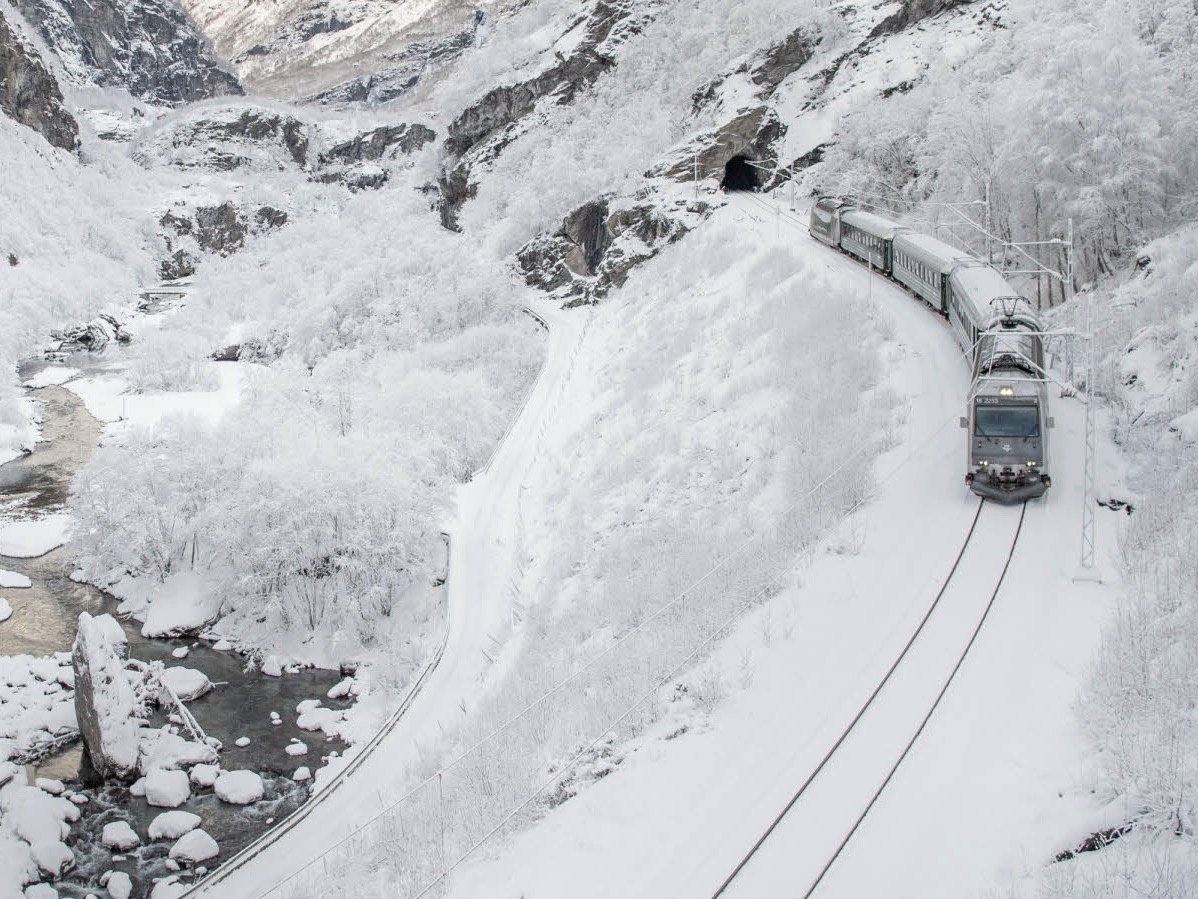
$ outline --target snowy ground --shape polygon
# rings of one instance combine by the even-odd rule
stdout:
[[[455,872],[451,896],[701,895],[716,888],[830,746],[916,626],[960,547],[977,504],[958,478],[961,437],[956,424],[967,379],[965,366],[944,322],[901,290],[814,242],[788,217],[739,197],[719,216],[739,216],[747,239],[780,245],[869,298],[893,333],[880,352],[887,383],[905,402],[896,446],[877,461],[879,490],[867,507],[847,520],[789,575],[786,590],[742,621],[709,663],[732,696],[725,704],[686,702],[618,752],[619,762],[528,830],[506,842],[493,840]],[[1073,582],[1079,545],[1081,406],[1073,399],[1055,403],[1054,488],[1046,500],[1031,505],[1007,582],[976,646],[923,736],[821,887],[821,895],[969,895],[1013,881],[1109,820],[1078,787],[1083,746],[1068,709],[1116,587]],[[416,764],[437,733],[470,709],[512,609],[507,585],[517,521],[510,506],[513,490],[542,443],[554,444],[556,384],[570,372],[582,318],[554,315],[549,361],[530,402],[489,472],[463,490],[451,566],[451,634],[444,659],[408,714],[369,761],[290,833],[243,868],[228,867],[199,892],[228,891],[247,896],[303,889],[328,865],[379,831],[407,763]],[[857,752],[838,776],[863,796],[895,762],[897,734],[913,732],[932,697],[919,688],[891,706],[879,727],[892,738]],[[803,843],[781,841],[758,857],[742,895],[771,894],[817,872],[826,859]],[[962,648],[973,624],[956,608],[957,625],[929,638],[933,649]],[[1101,559],[1111,551],[1115,516],[1100,531]],[[363,890],[373,875],[361,870],[338,888]],[[939,651],[923,651],[940,666],[933,681],[946,673]],[[1116,479],[1109,465],[1102,469],[1100,486]],[[554,552],[551,546],[532,546],[530,556]],[[826,801],[848,816],[835,792]],[[296,879],[294,858],[309,860]]]
[[[944,323],[896,287],[876,278],[868,290],[894,326],[895,340],[885,349],[891,384],[910,404],[900,446],[878,461],[881,487],[874,502],[847,522],[795,576],[793,586],[750,617],[720,651],[723,666],[751,684],[711,714],[695,734],[663,740],[678,729],[673,724],[647,736],[620,767],[489,858],[462,869],[449,892],[453,897],[710,895],[796,790],[905,642],[960,545],[975,505],[959,479],[961,436],[956,424],[966,383],[965,366]],[[1079,543],[1082,408],[1075,400],[1055,403],[1054,488],[1045,501],[1032,504],[1008,580],[973,652],[918,744],[822,885],[819,896],[971,896],[1024,875],[1108,820],[1087,795],[1079,795],[1077,761],[1086,753],[1069,708],[1118,585],[1074,584]],[[827,859],[813,844],[779,835],[779,844],[746,871],[754,878],[728,895],[758,896],[803,890]],[[864,287],[868,275],[855,264],[788,228],[782,232],[846,280]],[[856,756],[858,793],[882,780],[896,756],[882,743]],[[1100,560],[1109,560],[1119,518],[1100,521]],[[892,727],[914,729],[925,709],[910,708]],[[838,823],[847,813],[836,795],[828,798]],[[1100,486],[1114,477],[1104,468]]]

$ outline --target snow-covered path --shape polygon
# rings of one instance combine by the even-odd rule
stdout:
[[[658,899],[662,896],[710,897],[782,808],[882,677],[917,625],[961,545],[977,504],[962,483],[960,415],[968,371],[944,321],[905,292],[752,206],[745,240],[792,240],[845,284],[868,292],[895,333],[885,361],[888,382],[905,397],[907,414],[897,433],[898,445],[879,460],[877,498],[827,544],[855,549],[818,555],[797,586],[775,601],[798,610],[793,634],[770,642],[760,612],[748,617],[726,652],[725,667],[734,670],[746,645],[753,649],[753,683],[713,712],[707,729],[680,739],[647,741],[612,774],[570,800],[491,859],[480,859],[459,873],[448,894],[459,899],[479,897]],[[1074,582],[1081,497],[1081,405],[1073,400],[1055,402],[1054,490],[1029,508],[1014,560],[994,609],[946,698],[881,798],[815,894],[819,897],[957,897],[973,895],[1020,875],[1087,830],[1097,812],[1093,798],[1075,791],[1075,766],[1083,751],[1069,708],[1114,590]],[[839,786],[824,797],[828,832],[783,835],[742,896],[801,895],[855,819],[902,747],[870,745],[838,777]],[[1113,548],[1115,533],[1109,525],[1100,531],[1100,558]],[[952,606],[968,599],[974,623],[981,611],[973,596],[957,594]],[[794,302],[835,302],[835,296],[797,295]],[[944,677],[956,661],[929,658]],[[992,548],[1000,567],[1011,542]],[[961,579],[965,585],[990,578],[990,572]],[[927,708],[906,724],[909,738]]]
[[[544,366],[519,415],[487,467],[459,490],[457,519],[450,528],[451,552],[448,583],[449,629],[440,659],[398,720],[346,779],[305,807],[275,835],[268,834],[191,891],[188,895],[254,897],[268,895],[376,816],[410,784],[413,767],[419,760],[421,747],[432,747],[442,732],[470,708],[491,664],[486,651],[493,648],[492,638],[503,634],[511,615],[507,583],[514,566],[515,510],[520,481],[537,451],[546,416],[553,414],[577,353],[588,313],[565,313],[551,308],[537,310],[551,331]]]

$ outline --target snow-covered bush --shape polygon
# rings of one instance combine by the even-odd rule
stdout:
[[[962,42],[961,49],[927,61],[926,74],[913,90],[883,102],[865,102],[839,124],[837,136],[817,177],[823,189],[849,192],[898,212],[918,212],[948,227],[961,222],[940,203],[976,202],[990,195],[995,233],[1009,241],[1041,241],[1065,236],[1068,218],[1074,221],[1078,278],[1084,282],[1117,270],[1142,243],[1192,216],[1196,208],[1194,186],[1198,165],[1198,85],[1192,76],[1198,15],[1190,4],[1105,2],[1089,4],[1019,0],[1000,12],[1004,28]],[[979,232],[957,227],[954,235],[980,253],[984,243]],[[1045,263],[1061,266],[1060,248],[1044,247],[1029,250]],[[1043,281],[1037,288],[1045,305],[1061,301],[1060,288]]]
[[[281,356],[267,365],[241,364],[245,370],[241,403],[216,423],[182,416],[166,417],[149,430],[132,430],[102,447],[76,481],[73,502],[80,518],[76,540],[85,574],[130,596],[152,597],[154,585],[183,569],[201,572],[224,620],[214,628],[245,645],[289,650],[319,634],[314,654],[330,664],[361,646],[428,630],[430,583],[443,574],[441,529],[448,516],[451,489],[485,462],[539,365],[539,330],[515,303],[520,293],[489,263],[470,256],[463,237],[443,231],[419,199],[383,194],[364,197],[255,242],[238,257],[210,262],[211,273],[169,324],[133,347],[135,380],[150,388],[196,386],[168,361],[186,353],[199,360],[202,346],[223,347],[230,332],[280,348]],[[396,240],[395,221],[409,221],[402,243]],[[129,608],[142,615],[145,601],[134,598]]]
[[[0,159],[4,160],[5,177],[0,178],[0,374],[0,456],[8,457],[13,449],[33,444],[27,409],[17,400],[15,364],[47,340],[51,329],[79,325],[110,306],[115,309],[129,302],[137,286],[152,276],[156,240],[137,211],[149,192],[144,180],[132,177],[133,165],[103,155],[90,159],[88,166],[63,151],[52,148],[36,133],[0,114]]]

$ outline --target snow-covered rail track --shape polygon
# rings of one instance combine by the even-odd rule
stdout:
[[[754,844],[712,894],[712,899],[769,895],[798,895],[806,899],[814,894],[919,739],[978,638],[1002,587],[1021,532],[1027,504],[1017,510],[981,500],[962,546],[922,619],[888,670],[815,767]]]

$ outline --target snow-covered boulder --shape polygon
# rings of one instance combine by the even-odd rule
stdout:
[[[127,873],[120,871],[114,871],[109,873],[105,886],[111,899],[129,899],[132,894],[133,887],[131,879]]]
[[[161,676],[163,683],[170,688],[179,699],[186,702],[199,698],[213,689],[213,685],[210,679],[200,670],[179,666],[164,668]],[[164,696],[159,699],[164,705],[169,701],[168,697]]]
[[[141,843],[140,839],[128,822],[122,820],[105,824],[102,831],[101,842],[104,847],[122,852],[129,851]]]
[[[247,770],[239,770],[222,773],[215,782],[214,790],[219,799],[230,804],[243,805],[249,804],[260,800],[264,793],[264,787],[262,779],[257,773]]]
[[[158,730],[145,730],[141,731],[140,758],[140,769],[145,772],[157,769],[177,769],[186,768],[199,764],[215,764],[219,756],[214,748],[206,743],[188,740],[164,727]]]
[[[157,807],[176,808],[190,797],[190,782],[186,771],[156,769],[147,773],[145,786],[146,792],[145,797],[148,804]]]
[[[180,860],[188,864],[193,864],[213,858],[219,854],[219,847],[217,843],[208,833],[201,829],[195,829],[182,836],[169,851],[169,858]]]
[[[149,899],[178,899],[189,891],[189,885],[180,882],[177,876],[171,876],[159,881],[155,884],[150,894]]]
[[[54,779],[42,777],[38,777],[35,781],[35,786],[39,789],[54,796],[61,796],[65,791],[65,787],[62,781]]]
[[[301,730],[312,731],[320,730],[330,736],[338,736],[340,725],[345,721],[345,715],[343,711],[321,707],[321,701],[316,699],[300,701],[297,705],[297,725]]]
[[[32,584],[31,579],[24,575],[4,569],[0,569],[0,588],[21,589],[31,588]]]
[[[187,571],[174,574],[167,578],[153,594],[142,628],[142,635],[149,637],[169,637],[198,631],[216,619],[220,604],[219,597],[213,595],[201,577],[195,572]]]
[[[153,841],[169,839],[177,839],[197,828],[201,822],[201,818],[197,815],[184,811],[175,810],[158,814],[150,824],[148,830],[148,836]]]
[[[191,768],[190,773],[191,782],[196,786],[204,788],[211,788],[221,773],[220,767],[215,764],[198,764]]]
[[[74,866],[75,861],[72,851],[61,840],[31,845],[30,850],[30,856],[39,869],[47,876],[51,878],[57,878]]]
[[[26,887],[23,894],[25,899],[59,899],[59,892],[51,884],[45,883],[37,883]]]
[[[80,614],[78,632],[72,652],[76,686],[74,704],[87,759],[101,779],[112,777],[130,779],[135,775],[138,757],[138,701],[125,671],[124,656],[127,644],[119,624],[109,615],[94,617],[85,612]]]
[[[0,622],[7,621],[13,615],[13,609],[9,601],[5,597],[0,597]]]
[[[286,754],[293,757],[306,754],[309,751],[307,745],[301,741],[297,740],[294,740],[285,747]]]
[[[312,776],[309,767],[305,766],[301,766],[292,774],[292,780],[298,783],[310,780]]]

